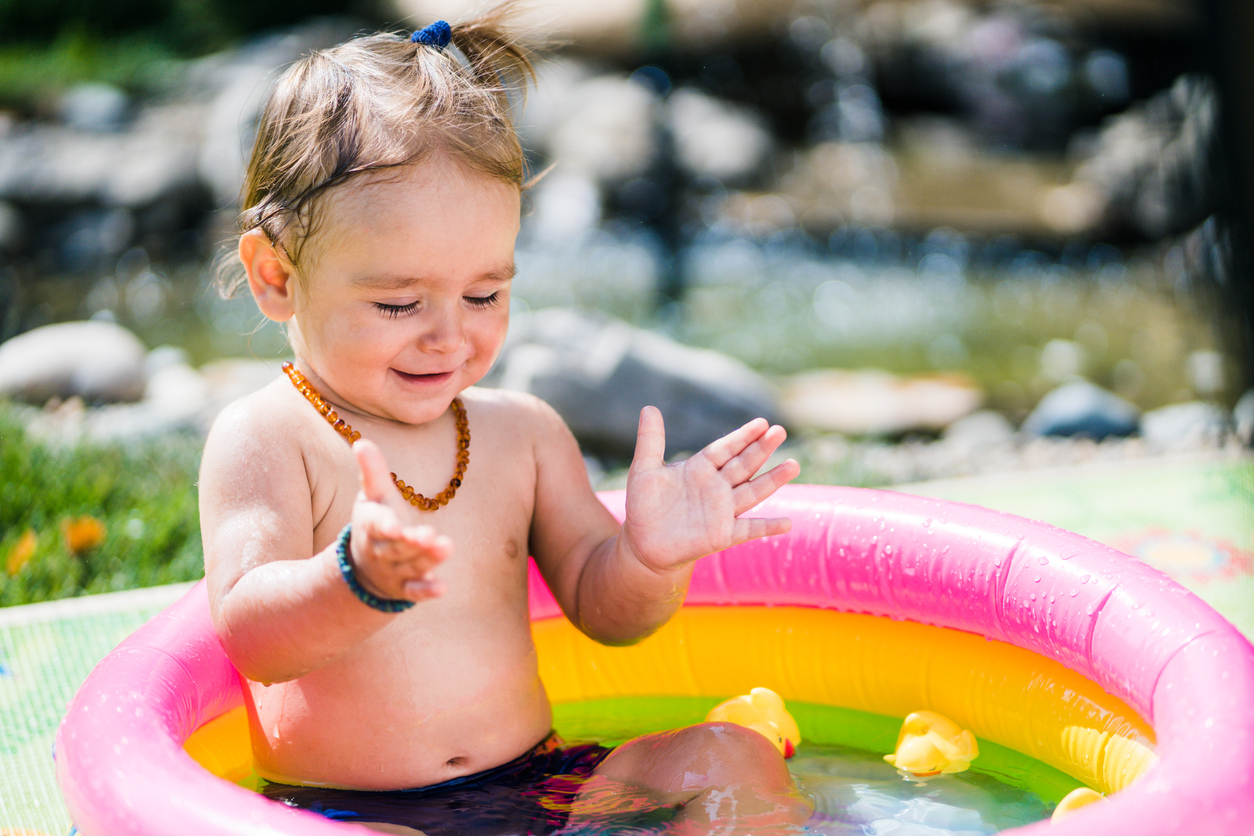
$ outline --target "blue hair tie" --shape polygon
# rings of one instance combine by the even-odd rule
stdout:
[[[438,20],[423,28],[415,31],[411,36],[411,42],[443,50],[451,40],[451,27],[445,20]]]

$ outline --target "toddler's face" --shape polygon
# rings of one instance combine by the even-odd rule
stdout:
[[[446,410],[453,397],[486,374],[500,350],[507,330],[510,285],[514,270],[514,246],[519,227],[520,199],[518,189],[437,160],[378,175],[334,191],[320,208],[321,223],[309,248],[303,281],[291,282],[295,312],[289,334],[296,352],[318,379],[326,397],[373,415],[412,424],[433,420]]]

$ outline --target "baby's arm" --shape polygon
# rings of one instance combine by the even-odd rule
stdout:
[[[263,422],[250,421],[249,408],[236,406],[221,418],[207,441],[200,477],[201,521],[212,620],[231,660],[247,678],[266,683],[291,680],[335,660],[399,616],[371,609],[355,597],[340,572],[334,541],[314,553],[310,488],[301,451],[289,434],[263,430]],[[355,452],[363,472],[363,490],[353,507],[352,558],[359,581],[375,596],[418,601],[441,593],[429,572],[452,551],[450,543],[424,527],[402,527],[385,501],[394,493],[381,454],[370,444]]]
[[[696,559],[753,538],[784,533],[791,527],[788,519],[740,518],[798,474],[799,466],[791,459],[754,479],[755,475],[786,437],[783,429],[758,418],[713,443],[688,460],[671,466],[664,462],[665,440],[662,416],[654,407],[646,407],[641,413],[636,452],[628,477],[625,522],[607,533],[604,526],[580,526],[593,515],[584,506],[589,496],[595,499],[584,477],[577,447],[572,455],[563,442],[554,450],[537,453],[540,471],[532,550],[562,608],[583,631],[607,644],[628,643],[648,635],[668,620],[683,601]]]

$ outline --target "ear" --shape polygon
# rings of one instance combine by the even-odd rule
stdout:
[[[277,322],[288,321],[294,315],[294,301],[292,293],[295,281],[294,269],[283,253],[272,243],[267,235],[261,229],[252,229],[240,237],[238,253],[247,275],[249,287],[263,315]]]

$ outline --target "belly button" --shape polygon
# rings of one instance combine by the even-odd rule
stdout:
[[[446,765],[451,768],[459,768],[465,765],[466,760],[464,757],[458,756],[459,757],[454,757],[448,760]]]

